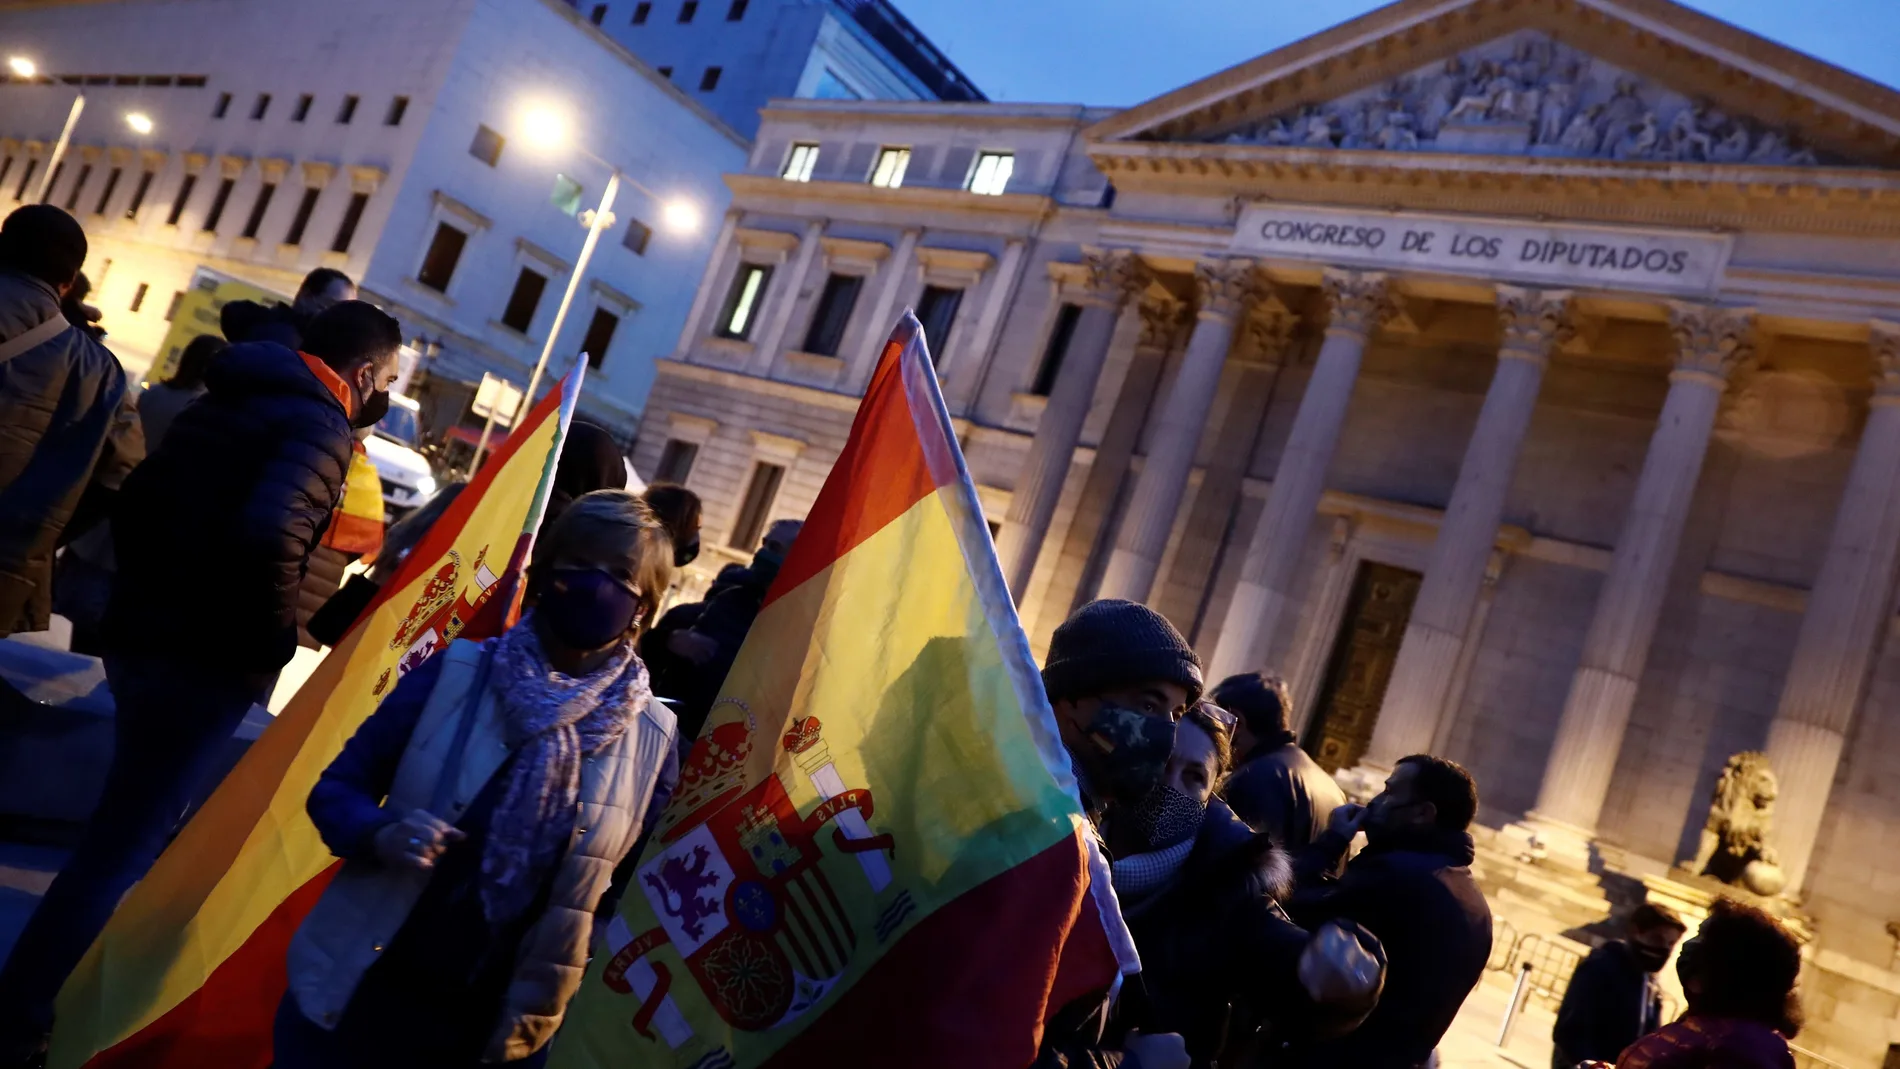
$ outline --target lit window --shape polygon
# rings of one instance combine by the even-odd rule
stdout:
[[[967,188],[974,193],[989,195],[999,195],[1004,194],[1013,171],[1013,153],[980,153],[971,174]]]
[[[810,143],[794,143],[788,155],[782,173],[784,179],[797,182],[809,182],[819,155],[819,145]]]
[[[718,333],[725,338],[747,339],[756,317],[756,312],[771,272],[770,266],[742,264],[735,278],[719,322]]]
[[[911,153],[908,148],[897,148],[885,147],[880,150],[877,161],[869,179],[871,185],[883,188],[897,188],[902,186]]]

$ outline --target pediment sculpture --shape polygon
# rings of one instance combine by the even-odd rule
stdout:
[[[1219,143],[1637,160],[1802,165],[1820,163],[1817,153],[1782,132],[1662,88],[1607,65],[1535,31],[1523,31],[1372,89],[1358,91],[1325,105],[1309,105],[1231,130],[1214,139]]]

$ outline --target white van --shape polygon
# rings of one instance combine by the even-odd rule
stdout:
[[[419,439],[419,403],[414,399],[392,391],[388,413],[374,426],[372,434],[364,441],[365,449],[380,478],[385,509],[385,524],[397,522],[425,502],[435,493],[437,486],[428,461],[414,448]]]

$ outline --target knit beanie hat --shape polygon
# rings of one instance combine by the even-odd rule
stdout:
[[[1146,681],[1157,680],[1177,683],[1187,689],[1189,705],[1198,700],[1203,688],[1199,658],[1185,639],[1165,617],[1144,605],[1126,600],[1104,599],[1089,603],[1069,617],[1054,633],[1041,675],[1050,700],[1083,697]]]
[[[86,235],[80,224],[63,210],[47,204],[29,204],[16,209],[0,225],[0,267],[10,268],[58,287],[71,283],[82,268],[88,252]]]

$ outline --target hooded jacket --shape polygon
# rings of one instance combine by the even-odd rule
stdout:
[[[235,672],[273,672],[289,660],[297,642],[297,595],[310,557],[341,499],[354,441],[344,399],[349,388],[301,355],[271,341],[232,346],[207,371],[207,394],[180,413],[157,450],[125,480],[114,515],[115,546],[120,572],[106,623],[110,647],[121,653],[166,655],[212,663]]]
[[[46,629],[50,620],[52,564],[55,550],[101,455],[126,388],[126,378],[115,357],[86,331],[70,329],[0,364],[0,636]],[[46,282],[22,274],[0,271],[0,343],[18,337],[56,317],[64,321],[57,290]]]

